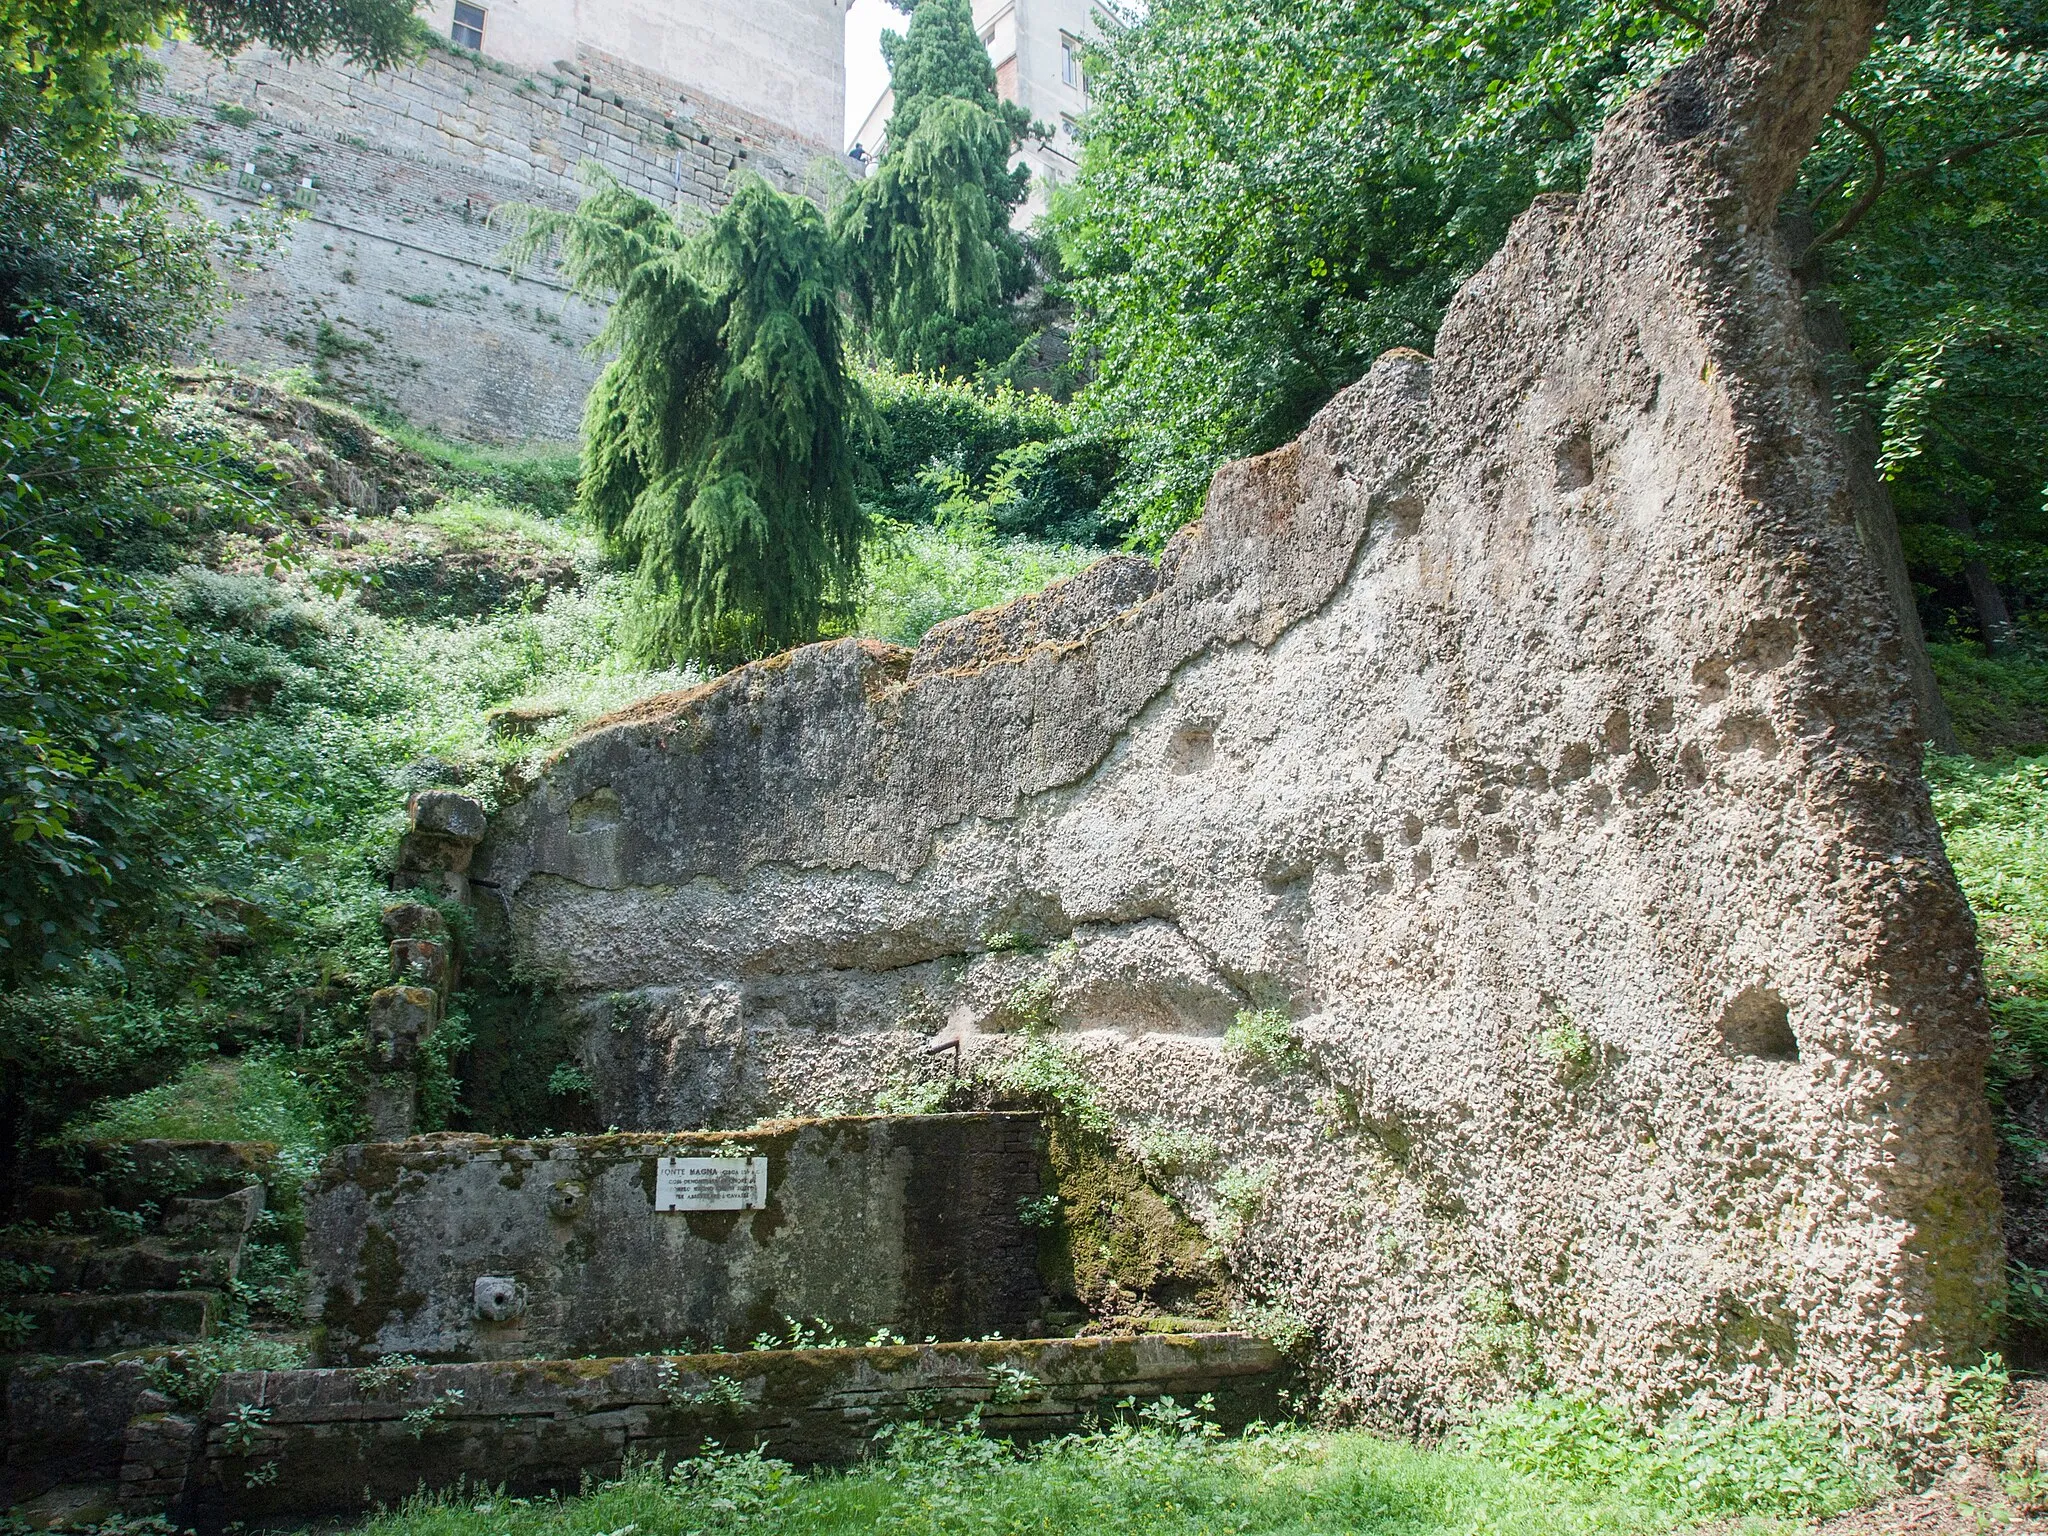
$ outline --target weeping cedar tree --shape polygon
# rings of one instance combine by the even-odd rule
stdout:
[[[973,23],[969,0],[916,0],[906,35],[883,34],[895,96],[887,145],[873,175],[856,185],[835,211],[835,230],[846,253],[849,287],[858,314],[880,352],[899,368],[964,378],[1002,365],[1029,340],[1009,306],[1029,287],[1029,267],[1009,219],[1028,188],[1028,167],[1009,168],[1009,159],[1031,128],[1027,113],[996,95],[994,71]]]
[[[838,298],[839,263],[823,218],[809,202],[779,193],[757,177],[740,177],[725,208],[692,231],[659,206],[593,170],[593,191],[572,214],[522,208],[514,255],[530,255],[558,236],[567,272],[580,290],[614,300],[597,348],[615,353],[586,404],[579,502],[617,552],[633,563],[641,590],[638,649],[646,659],[724,662],[768,653],[815,637],[830,588],[856,571],[866,522],[856,497],[857,425],[864,415],[859,387],[845,372]]]

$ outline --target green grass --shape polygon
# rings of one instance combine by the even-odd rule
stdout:
[[[2048,1069],[2048,756],[1989,763],[1935,755],[1928,758],[1927,773],[1951,863],[1976,916],[1994,1018],[1990,1080],[1995,1108],[2000,1108],[2003,1088]],[[2010,1145],[2025,1135],[2015,1125],[2000,1126]]]
[[[447,498],[415,519],[443,534],[456,550],[490,551],[512,541],[597,562],[599,541],[579,525],[557,517],[542,516],[529,506],[502,500],[495,492],[486,491]]]
[[[2037,753],[2048,747],[2048,664],[2032,656],[1991,659],[1977,644],[1935,643],[1928,645],[1929,656],[1960,745],[1967,752],[1980,757],[1997,757],[2012,753]]]
[[[318,1149],[324,1136],[316,1108],[296,1078],[287,1069],[261,1057],[193,1062],[174,1080],[106,1105],[71,1133],[78,1140],[186,1139],[271,1142],[291,1151]]]
[[[1167,1399],[1113,1426],[1023,1451],[980,1434],[972,1423],[944,1428],[912,1423],[883,1432],[873,1458],[850,1471],[802,1474],[759,1452],[714,1452],[668,1471],[646,1466],[574,1498],[524,1500],[474,1492],[419,1497],[361,1527],[362,1536],[580,1536],[631,1529],[641,1536],[744,1531],[750,1536],[849,1536],[853,1533],[1134,1536],[1380,1536],[1586,1536],[1681,1529],[1705,1520],[1734,1520],[1722,1531],[1779,1529],[1782,1519],[1826,1515],[1860,1502],[1878,1485],[1849,1466],[1826,1437],[1802,1423],[1719,1416],[1715,1433],[1667,1441],[1586,1404],[1550,1399],[1475,1435],[1471,1448],[1428,1450],[1359,1432],[1258,1429],[1232,1440]],[[1628,1451],[1630,1466],[1602,1459],[1600,1449]],[[1598,1442],[1590,1451],[1578,1441],[1583,1429]]]

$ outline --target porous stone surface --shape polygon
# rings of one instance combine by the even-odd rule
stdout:
[[[334,1155],[307,1191],[305,1257],[326,1358],[337,1362],[397,1353],[440,1359],[494,1359],[691,1347],[740,1348],[764,1331],[783,1336],[794,1319],[859,1341],[885,1326],[908,1338],[1029,1333],[1043,1310],[1035,1235],[1024,1226],[1020,1203],[1039,1197],[1043,1141],[1038,1117],[1022,1113],[801,1121],[730,1136],[599,1136],[521,1142],[450,1134],[347,1148]],[[658,1159],[751,1155],[768,1159],[768,1202],[760,1210],[657,1211]]]
[[[855,640],[810,647],[625,711],[570,745],[493,823],[474,860],[479,920],[501,959],[548,978],[585,1027],[583,1054],[607,1119],[643,1128],[719,1124],[868,1095],[930,1068],[924,1039],[952,1027],[969,1072],[1047,1026],[1135,1149],[1174,1135],[1214,1151],[1168,1181],[1228,1249],[1240,1286],[1314,1326],[1329,1392],[1364,1412],[1413,1422],[1538,1379],[1666,1402],[1686,1393],[1840,1401],[1902,1385],[1937,1351],[1977,1343],[2000,1282],[1999,1210],[1982,1079],[1988,1027],[1969,914],[1946,862],[1923,782],[1905,642],[1853,494],[1775,225],[1775,208],[1878,18],[1873,0],[1732,0],[1694,59],[1612,114],[1581,196],[1541,198],[1450,308],[1431,357],[1390,353],[1287,448],[1218,472],[1203,520],[1172,541],[1148,582],[1122,564],[938,630],[916,654]],[[1300,1047],[1259,1060],[1224,1050],[1223,1032],[1248,1009],[1283,1011]]]
[[[1211,1395],[1217,1420],[1229,1429],[1276,1416],[1289,1372],[1269,1344],[1240,1333],[1118,1339],[1032,1340],[594,1360],[533,1360],[485,1364],[229,1374],[208,1409],[205,1453],[183,1507],[209,1530],[229,1521],[346,1514],[461,1482],[518,1495],[577,1486],[585,1476],[615,1476],[624,1462],[680,1461],[713,1440],[731,1448],[763,1446],[767,1454],[802,1465],[851,1462],[872,1453],[874,1430],[891,1421],[936,1417],[950,1422],[978,1405],[986,1432],[1029,1440],[1079,1429],[1089,1413],[1109,1417],[1124,1400],[1171,1396],[1184,1405]],[[259,1427],[223,1433],[236,1409],[262,1408]],[[1010,1371],[1010,1391],[997,1394],[1002,1370]]]

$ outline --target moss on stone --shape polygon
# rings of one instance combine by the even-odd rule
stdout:
[[[1046,1186],[1059,1192],[1059,1220],[1044,1232],[1040,1246],[1041,1276],[1055,1297],[1073,1299],[1100,1318],[1116,1318],[1162,1312],[1180,1314],[1225,1311],[1226,1278],[1220,1257],[1206,1235],[1148,1180],[1141,1166],[1106,1136],[1090,1132],[1063,1119],[1053,1121],[1046,1142]]]

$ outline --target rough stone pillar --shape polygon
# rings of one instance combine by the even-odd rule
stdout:
[[[371,1083],[366,1099],[366,1113],[372,1125],[373,1140],[397,1140],[410,1136],[415,1129],[417,1110],[417,1063],[420,1044],[431,1032],[440,1012],[437,994],[424,987],[400,985],[381,989],[371,997],[365,1014],[371,1047]]]
[[[429,790],[412,795],[407,803],[409,830],[400,847],[398,867],[392,882],[396,889],[427,889],[463,902],[469,898],[468,871],[474,850],[483,835],[487,819],[481,804],[473,798],[448,790]]]

